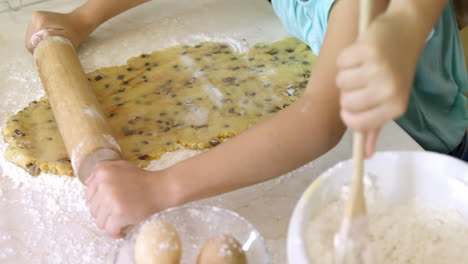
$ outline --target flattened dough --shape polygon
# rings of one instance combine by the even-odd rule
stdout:
[[[206,42],[193,46],[180,45],[129,59],[126,65],[103,68],[87,75],[116,138],[122,149],[123,158],[144,167],[152,160],[160,158],[164,153],[174,151],[182,147],[200,150],[215,146],[227,138],[235,136],[253,125],[286,107],[303,93],[315,59],[314,55],[306,45],[293,37],[268,45],[259,43],[244,54],[235,54],[229,45],[222,43]],[[73,175],[71,165],[55,122],[48,101],[45,99],[32,103],[9,119],[3,133],[5,139],[9,144],[6,154],[6,158],[35,176],[42,172],[64,175]]]

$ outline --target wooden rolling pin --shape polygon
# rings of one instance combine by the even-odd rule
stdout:
[[[103,114],[98,101],[95,96],[77,56],[74,48],[70,41],[62,37],[52,36],[44,39],[35,47],[34,56],[40,77],[47,95],[58,127],[71,161],[74,172],[84,184],[98,162],[103,161],[120,159],[120,148],[112,134]]]

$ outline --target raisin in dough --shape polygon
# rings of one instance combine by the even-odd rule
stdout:
[[[315,59],[314,55],[306,45],[294,38],[289,38],[269,45],[260,43],[244,54],[235,54],[228,44],[212,42],[205,42],[194,46],[180,45],[129,59],[126,65],[102,68],[87,75],[116,138],[122,149],[122,157],[144,168],[151,160],[158,159],[165,153],[184,148],[200,150],[215,146],[224,140],[240,133],[253,125],[286,107],[303,93]],[[44,99],[31,103],[9,119],[3,133],[8,146],[6,158],[17,165],[26,169],[34,176],[42,172],[64,175],[73,175],[71,164],[58,131],[48,101]]]

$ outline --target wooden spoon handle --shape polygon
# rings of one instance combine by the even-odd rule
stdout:
[[[364,143],[365,137],[363,133],[358,132],[354,132],[353,137],[353,172],[350,199],[344,215],[348,219],[352,219],[366,214],[366,206],[364,194],[364,184],[363,180],[364,170]]]
[[[365,141],[365,134],[358,132],[354,132],[353,139],[353,174],[351,190],[351,195],[345,211],[345,218],[350,219],[366,215],[366,206],[364,194],[364,184],[363,179],[364,175]],[[367,28],[371,20],[372,0],[361,0],[360,3],[359,26],[359,34],[362,34]]]

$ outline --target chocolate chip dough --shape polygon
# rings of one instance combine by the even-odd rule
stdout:
[[[142,167],[147,166],[151,160],[158,159],[165,153],[184,148],[200,150],[216,146],[226,139],[239,134],[253,125],[283,109],[302,95],[316,57],[305,44],[294,38],[288,38],[272,44],[257,44],[246,53],[236,55],[228,44],[213,42],[204,42],[194,46],[180,45],[129,59],[126,65],[102,68],[87,75],[122,151],[122,157]],[[47,98],[31,103],[8,120],[3,135],[9,145],[5,155],[8,160],[25,169],[34,176],[42,172],[63,175],[73,175],[70,162],[56,125]]]

